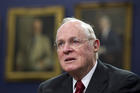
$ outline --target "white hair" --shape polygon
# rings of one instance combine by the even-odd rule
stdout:
[[[81,27],[82,27],[90,39],[91,38],[96,39],[96,36],[94,31],[91,25],[89,25],[89,24],[84,22],[80,20],[75,18],[67,17],[68,18],[64,18],[62,22],[62,25],[66,23],[72,21],[70,22],[74,21],[72,22],[76,21],[80,22]]]

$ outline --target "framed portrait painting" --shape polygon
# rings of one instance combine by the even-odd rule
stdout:
[[[99,55],[99,59],[106,63],[108,63],[118,67],[121,68],[125,69],[130,70],[131,54],[131,40],[132,20],[132,4],[128,3],[82,3],[75,6],[75,16],[80,19],[83,20],[92,25],[94,30],[97,37],[100,41],[100,48],[98,53]]]
[[[11,80],[37,79],[43,80],[48,79],[61,73],[61,71],[60,67],[58,63],[58,60],[56,56],[55,48],[53,44],[55,40],[56,30],[60,24],[64,14],[64,10],[63,7],[59,6],[51,6],[53,7],[33,8],[13,8],[9,9],[8,14],[8,37],[6,61],[6,79]]]

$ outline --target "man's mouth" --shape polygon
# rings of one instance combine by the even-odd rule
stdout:
[[[76,58],[67,58],[63,61],[68,62],[70,62],[76,60]]]

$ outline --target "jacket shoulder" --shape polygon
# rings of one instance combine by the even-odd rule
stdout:
[[[110,90],[113,89],[112,91],[129,91],[125,93],[136,93],[134,92],[139,91],[140,93],[140,77],[134,73],[130,71],[117,68],[111,65],[107,64],[104,65],[108,68],[109,79],[109,83],[108,81],[109,86],[108,86]],[[130,88],[127,88],[128,87]],[[131,91],[133,92],[130,92]]]
[[[109,75],[112,76],[118,76],[115,78],[119,77],[123,77],[121,78],[127,77],[132,75],[133,76],[138,76],[136,74],[130,71],[118,68],[109,64],[105,64],[105,65],[108,69]]]
[[[38,89],[39,93],[52,93],[48,91],[52,91],[52,89],[56,89],[58,86],[62,86],[63,83],[61,82],[65,82],[65,81],[69,79],[67,78],[70,78],[69,74],[67,73],[63,73],[60,75],[50,79],[43,82],[39,85],[39,91]],[[45,91],[44,90],[48,92],[43,92],[41,91]]]
[[[58,82],[61,82],[70,77],[68,74],[69,73],[64,73],[60,75],[52,78],[41,83],[40,85],[43,86],[47,86],[45,87],[49,86],[47,87],[52,86],[58,84],[60,83]]]

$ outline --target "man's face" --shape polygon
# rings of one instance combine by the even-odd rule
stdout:
[[[82,25],[75,23],[77,22],[69,22],[67,23],[66,23],[58,29],[57,35],[56,40],[57,38],[58,47],[57,51],[59,60],[60,62],[61,67],[67,72],[71,72],[76,71],[83,69],[85,69],[91,66],[91,68],[94,64],[95,58],[94,59],[95,53],[93,44],[89,44],[90,42],[88,39],[87,35],[85,33],[81,27],[80,26]],[[91,39],[91,43],[95,41]]]

